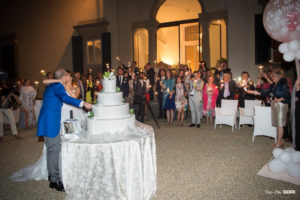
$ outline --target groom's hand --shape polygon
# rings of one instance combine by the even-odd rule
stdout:
[[[91,110],[92,108],[92,104],[85,102],[83,102],[83,105],[86,109]]]

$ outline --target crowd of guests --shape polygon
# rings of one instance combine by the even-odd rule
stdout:
[[[293,102],[291,102],[291,95],[293,88],[291,79],[284,75],[284,70],[274,70],[270,67],[266,73],[261,71],[256,83],[252,81],[248,72],[244,70],[238,80],[232,80],[231,70],[228,66],[226,61],[223,61],[219,67],[212,73],[203,60],[197,70],[193,72],[185,65],[180,66],[174,70],[169,69],[160,64],[159,67],[158,83],[156,85],[156,90],[158,94],[158,99],[160,107],[159,117],[166,115],[168,123],[173,123],[173,111],[177,112],[177,124],[182,123],[185,115],[181,114],[189,108],[191,115],[191,123],[188,127],[195,127],[200,128],[200,120],[205,115],[207,124],[213,124],[214,111],[216,106],[221,106],[221,99],[237,99],[239,103],[239,107],[245,107],[245,100],[261,99],[265,106],[271,106],[272,116],[272,125],[277,128],[277,142],[274,147],[283,147],[283,137],[287,140],[291,140],[289,117],[288,113],[291,103],[295,104],[296,121],[300,118],[296,116],[299,111],[299,97]],[[296,94],[299,95],[300,83],[299,78],[296,83]],[[295,139],[299,149],[299,143],[300,135]],[[296,128],[300,130],[296,122]]]
[[[289,117],[288,113],[291,103],[300,103],[297,97],[295,102],[291,102],[291,95],[293,88],[291,79],[284,75],[284,70],[272,70],[271,66],[265,73],[261,70],[256,82],[252,81],[247,71],[243,71],[240,78],[237,80],[232,79],[231,69],[228,67],[226,59],[213,71],[207,66],[205,61],[201,61],[197,70],[193,71],[186,65],[179,65],[175,69],[162,62],[157,64],[158,71],[157,78],[152,66],[148,63],[141,69],[137,67],[134,61],[131,66],[122,66],[117,69],[118,85],[121,89],[127,102],[134,108],[137,120],[144,122],[145,111],[147,107],[145,107],[154,96],[156,96],[159,104],[159,109],[158,118],[165,118],[169,124],[173,124],[173,120],[177,120],[177,126],[183,126],[183,122],[189,112],[191,115],[191,123],[188,127],[195,127],[200,128],[200,122],[203,117],[206,117],[206,123],[212,125],[216,106],[221,106],[221,99],[237,99],[239,103],[239,107],[245,107],[245,100],[261,99],[265,106],[271,106],[272,114],[272,125],[277,128],[277,142],[274,147],[282,147],[283,143],[283,137],[287,140],[291,140]],[[296,92],[298,92],[300,85],[298,78],[296,85]],[[299,135],[297,141],[299,147]],[[126,86],[121,86],[123,82]],[[299,110],[299,106],[295,108]],[[134,98],[127,98],[130,96]]]
[[[12,134],[18,139],[22,138],[18,134],[16,122],[19,122],[19,127],[24,128],[31,128],[36,126],[36,120],[35,116],[34,109],[36,94],[36,89],[31,86],[30,80],[26,79],[20,79],[14,83],[10,80],[2,80],[0,87],[0,140],[1,142],[4,132],[4,123],[6,119],[10,126]],[[15,119],[15,115],[13,111],[19,110],[19,119],[17,120]]]
[[[215,114],[215,107],[221,106],[221,99],[238,99],[239,103],[239,107],[244,107],[244,101],[248,100],[261,99],[266,106],[271,106],[272,110],[272,124],[277,127],[278,140],[275,147],[279,147],[283,145],[283,139],[284,132],[288,132],[287,119],[289,108],[291,103],[292,81],[288,78],[284,76],[284,70],[274,71],[270,68],[266,73],[261,72],[256,82],[252,81],[248,72],[242,72],[239,80],[232,79],[231,69],[228,67],[226,59],[217,68],[211,69],[207,66],[205,61],[201,61],[197,70],[193,71],[186,65],[180,65],[175,68],[161,62],[156,65],[158,69],[158,73],[156,74],[153,66],[148,62],[143,68],[138,67],[134,60],[126,66],[120,62],[115,74],[117,79],[117,86],[123,93],[124,100],[129,103],[130,107],[134,109],[136,119],[143,122],[150,101],[157,97],[159,107],[158,118],[165,118],[169,124],[173,124],[173,120],[177,120],[177,126],[184,126],[184,121],[190,113],[191,117],[191,123],[188,127],[195,127],[200,128],[200,122],[204,115],[206,119],[206,123],[212,125]],[[10,88],[6,80],[1,82],[1,115],[5,114],[11,122],[13,114],[8,108],[16,109],[20,106],[20,127],[28,128],[35,126],[36,121],[34,111],[34,102],[36,95],[36,90],[31,85],[29,80],[20,79]],[[79,72],[69,72],[71,79],[64,85],[70,96],[83,100],[89,103],[97,103],[97,93],[101,91],[103,87],[103,72],[96,73],[90,68],[85,76]],[[48,72],[43,83],[48,84],[53,82],[53,73]],[[13,135],[18,136],[16,126],[11,126]],[[298,86],[296,91],[299,99],[299,80],[297,80]],[[0,139],[3,135],[3,129],[0,129]],[[299,102],[296,98],[296,105]],[[299,110],[299,105],[295,107]],[[286,134],[288,139],[292,139]],[[111,69],[107,68],[107,70],[114,71]]]

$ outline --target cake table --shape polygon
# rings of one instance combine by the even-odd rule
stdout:
[[[62,177],[66,193],[66,199],[72,199],[85,200],[90,199],[117,200],[121,199],[132,200],[149,200],[155,194],[156,188],[156,175],[157,171],[156,164],[156,148],[153,127],[137,122],[136,123],[136,129],[126,129],[127,133],[107,135],[99,137],[83,137],[75,139],[62,139]]]

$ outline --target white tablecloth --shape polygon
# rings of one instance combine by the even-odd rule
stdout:
[[[153,196],[156,190],[156,174],[157,170],[156,165],[156,150],[154,132],[150,126],[137,122],[137,128],[118,135],[111,134],[104,137],[84,138],[62,141],[62,177],[66,193],[66,199],[78,199],[82,200],[92,199],[115,200],[123,199],[130,200],[148,200]]]
[[[39,116],[40,111],[43,101],[44,100],[35,100],[35,104],[34,108],[36,119],[37,121]]]

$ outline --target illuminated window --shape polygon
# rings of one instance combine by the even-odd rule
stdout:
[[[210,62],[212,67],[215,67],[218,60],[222,58],[227,58],[227,54],[226,37],[226,24],[224,20],[215,20],[211,22],[209,27],[210,49]]]
[[[175,21],[179,21],[183,20],[192,19],[198,18],[198,14],[203,12],[202,11],[201,6],[198,1],[199,0],[166,0],[161,6],[158,11],[156,16],[156,20],[160,23]]]
[[[191,41],[198,40],[199,34],[198,36],[199,32],[199,28],[198,23],[197,25],[193,25],[191,26],[185,27],[185,41]]]
[[[202,27],[198,25],[200,24],[198,23],[191,23],[187,24],[181,24],[180,27],[180,57],[181,63],[184,63],[189,65],[193,71],[198,70],[199,61],[202,60],[202,36],[201,38],[202,32]]]
[[[144,28],[140,28],[136,30],[134,34],[134,60],[137,62],[137,66],[142,67],[148,62],[148,57],[149,53],[148,49],[149,45],[149,38],[148,31]]]
[[[178,26],[173,26],[169,27],[166,27],[158,29],[157,34],[157,57],[158,61],[162,61],[167,64],[171,65],[175,65],[179,63],[179,39],[178,34],[179,36],[179,32]]]
[[[95,65],[100,65],[102,60],[101,42],[100,40],[91,40],[87,41],[87,66],[95,68],[97,66]]]

